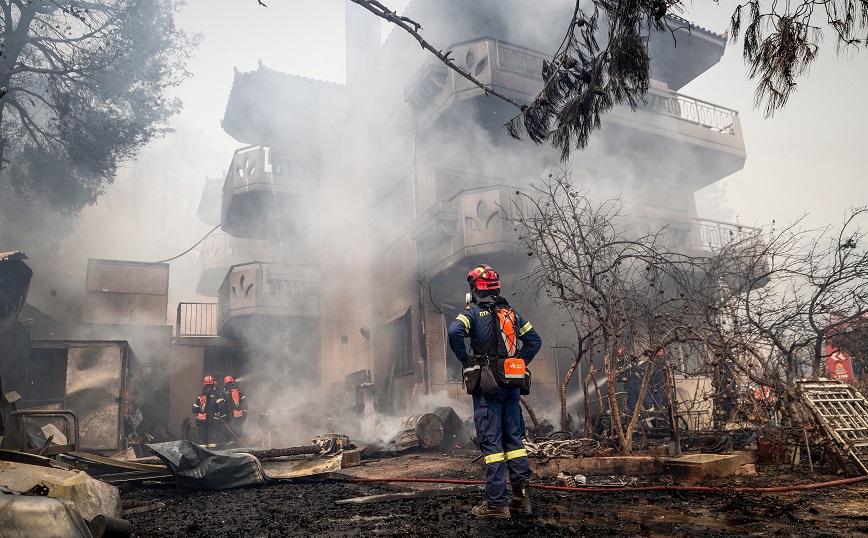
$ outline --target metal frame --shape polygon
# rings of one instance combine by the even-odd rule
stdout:
[[[20,440],[19,443],[19,451],[25,453],[36,454],[46,456],[70,452],[79,450],[80,444],[80,436],[79,421],[77,416],[72,410],[41,410],[30,409],[14,411],[10,415],[14,418],[18,418]],[[70,423],[72,426],[72,443],[61,445],[56,444],[32,449],[28,449],[29,437],[27,433],[27,417],[56,417],[63,418],[65,422],[65,433],[68,441],[70,438]]]
[[[868,475],[868,401],[853,387],[836,380],[823,380],[819,381],[804,381],[798,382],[803,402],[811,409],[820,424],[838,447],[842,454],[849,456],[863,474]]]

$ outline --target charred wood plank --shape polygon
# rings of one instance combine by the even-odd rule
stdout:
[[[157,480],[165,478],[172,478],[173,474],[170,472],[128,472],[124,473],[113,473],[94,476],[98,479],[109,484],[116,484],[132,482],[141,482],[151,480]]]
[[[167,468],[164,464],[158,465],[142,464],[123,460],[119,460],[79,451],[65,454],[76,459],[113,468],[117,468],[145,472],[159,472]]]
[[[280,448],[264,450],[259,450],[241,451],[260,459],[278,458],[280,457],[302,455],[318,455],[322,451],[321,447],[314,445],[309,446],[305,446],[284,448]]]

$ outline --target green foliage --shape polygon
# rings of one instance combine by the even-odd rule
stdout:
[[[0,32],[3,36],[0,86],[9,90],[0,100],[0,194],[6,204],[25,202],[45,204],[58,213],[72,215],[96,201],[113,180],[118,166],[132,159],[145,144],[170,130],[168,120],[182,108],[180,102],[167,96],[168,90],[188,76],[183,64],[198,41],[175,28],[174,19],[179,0],[109,0],[97,3],[68,0],[0,0]]]
[[[551,62],[544,62],[542,74],[545,84],[543,90],[530,105],[522,109],[522,113],[507,124],[507,130],[512,137],[519,138],[524,134],[537,143],[549,142],[561,151],[563,161],[568,159],[573,148],[585,148],[592,132],[601,126],[601,116],[617,105],[625,104],[634,109],[641,104],[650,84],[650,59],[648,51],[647,34],[653,29],[662,29],[661,20],[667,6],[659,0],[595,0],[592,12],[586,13],[577,7],[563,43]]]

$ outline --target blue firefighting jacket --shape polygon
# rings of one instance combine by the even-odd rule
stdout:
[[[495,316],[489,308],[498,305],[508,305],[505,299],[498,297],[493,301],[481,301],[481,304],[470,304],[464,310],[451,324],[448,331],[448,339],[450,347],[458,359],[463,362],[469,359],[470,355],[467,351],[464,340],[469,336],[472,344],[488,342],[496,326]],[[523,343],[518,355],[529,364],[541,348],[542,342],[541,338],[534,328],[515,310],[516,320],[516,336]]]

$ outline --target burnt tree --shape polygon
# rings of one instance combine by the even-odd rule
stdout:
[[[613,433],[622,452],[629,453],[633,448],[632,435],[643,411],[646,394],[657,369],[671,370],[665,350],[670,346],[699,340],[697,294],[692,291],[700,261],[671,251],[662,241],[666,229],[641,235],[628,225],[621,200],[593,201],[585,190],[574,184],[568,172],[547,177],[529,193],[517,193],[528,198],[530,210],[520,215],[518,222],[522,242],[537,261],[528,278],[564,316],[564,324],[573,340],[558,346],[570,350],[574,359],[561,384],[561,427],[566,430],[567,412],[567,385],[581,364],[587,365],[587,373],[581,384],[584,400],[585,437],[590,435],[593,393],[599,413],[611,417]],[[636,397],[625,410],[615,396],[628,370],[638,372],[641,379]],[[664,381],[663,390],[669,393],[670,381]]]

